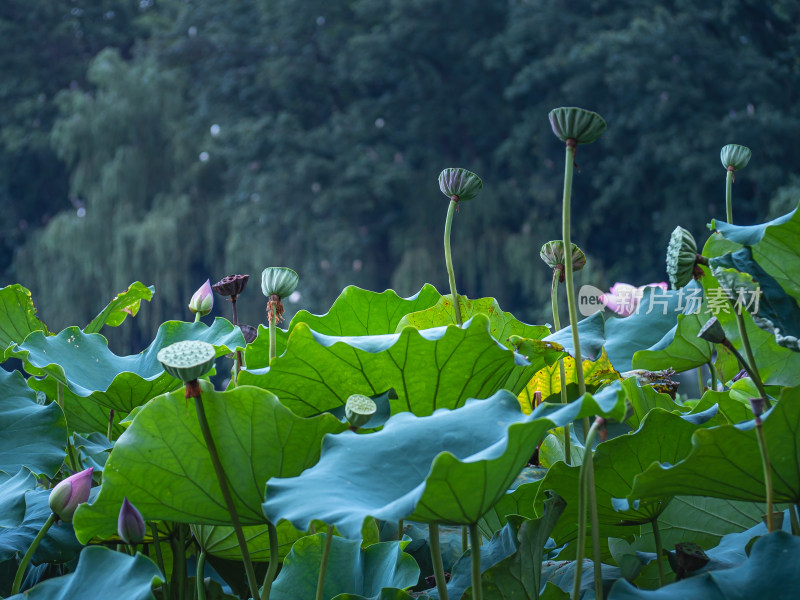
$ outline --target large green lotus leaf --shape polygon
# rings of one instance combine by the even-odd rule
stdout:
[[[160,581],[161,575],[157,567],[150,559],[139,553],[134,557],[102,547],[89,547],[82,551],[75,572],[64,576],[47,580],[35,586],[23,594],[12,595],[8,600],[73,600],[77,598],[93,599],[108,598],[123,598],[127,600],[150,600],[154,598],[151,589],[153,583]]]
[[[518,398],[524,412],[529,413],[533,408],[535,392],[541,392],[542,401],[560,402],[561,385],[559,364],[556,362],[541,369],[533,376],[519,395]],[[602,386],[621,377],[611,364],[604,350],[595,361],[587,360],[583,361],[584,382],[588,391],[592,393]],[[568,396],[576,397],[577,392],[577,371],[574,358],[567,356],[563,358],[568,392]]]
[[[761,240],[752,247],[753,257],[758,264],[771,276],[777,281],[784,290],[798,302],[800,302],[800,249],[797,244],[800,237],[800,212],[796,210],[788,215],[789,219],[782,223],[775,223],[767,228]]]
[[[416,584],[419,577],[419,569],[413,558],[402,551],[407,542],[386,542],[374,544],[362,550],[359,541],[332,536],[323,592],[323,598],[333,598],[341,594],[353,594],[363,598],[381,598],[381,588],[405,588]],[[315,594],[326,533],[300,538],[293,546],[283,565],[280,573],[274,582],[270,596],[273,600],[296,600],[300,598],[314,598]]]
[[[551,333],[547,327],[526,324],[516,319],[511,313],[502,311],[496,299],[492,298],[484,298],[472,300],[461,296],[460,301],[462,321],[466,321],[477,314],[484,314],[489,317],[490,327],[490,332],[494,338],[510,348],[509,338],[512,334],[525,338],[540,339]],[[456,323],[454,308],[451,295],[440,297],[437,303],[433,306],[424,310],[407,314],[399,322],[396,328],[397,332],[409,326],[419,329],[427,329]]]
[[[13,527],[5,528],[0,526],[0,563],[17,556],[21,556],[26,552],[48,518],[52,513],[48,503],[50,490],[36,490],[32,489],[25,492],[25,513],[22,522]],[[61,521],[50,528],[35,552],[32,561],[34,565],[47,562],[64,563],[73,560],[78,554],[83,546],[76,539],[73,529],[72,523]]]
[[[99,334],[86,334],[76,327],[67,328],[55,336],[47,336],[40,332],[33,333],[21,344],[17,345],[11,354],[23,360],[25,371],[44,379],[32,379],[29,383],[34,389],[43,391],[51,398],[55,397],[58,382],[64,384],[65,402],[86,399],[106,408],[125,414],[155,396],[183,385],[165,372],[157,358],[158,350],[182,340],[199,340],[213,344],[219,357],[246,345],[241,331],[223,318],[216,318],[212,326],[207,326],[201,322],[193,323],[169,321],[161,325],[153,342],[140,354],[119,357],[109,349],[106,338]]]
[[[742,246],[754,246],[762,240],[771,228],[780,226],[793,220],[797,215],[797,210],[794,210],[787,214],[765,223],[748,226],[744,226],[729,224],[723,221],[712,219],[711,227],[717,231],[726,239]]]
[[[609,600],[673,600],[677,598],[696,598],[704,600],[736,600],[748,598],[768,598],[772,600],[794,600],[800,593],[800,571],[797,567],[796,557],[800,554],[800,538],[783,531],[778,531],[758,539],[753,546],[749,558],[739,566],[706,573],[674,583],[653,591],[640,590],[622,578],[615,583],[608,596]]]
[[[593,360],[605,350],[614,368],[621,372],[631,370],[633,357],[638,351],[658,349],[668,346],[674,336],[677,317],[690,306],[681,290],[665,291],[658,288],[647,288],[634,314],[623,318],[614,315],[604,316],[604,312],[596,313],[578,323],[582,355]],[[571,355],[573,351],[571,327],[568,326],[544,339],[562,344]],[[696,284],[690,284],[686,289],[691,289]]]
[[[539,442],[550,428],[561,426],[578,418],[595,414],[623,416],[624,404],[623,394],[609,394],[601,402],[589,395],[568,405],[542,404],[530,415],[523,414],[514,395],[502,389],[487,400],[471,400],[457,410],[440,410],[427,417],[418,417],[408,412],[392,416],[381,431],[366,436],[350,432],[325,438],[319,463],[294,478],[269,480],[264,512],[274,522],[288,520],[299,530],[306,530],[314,518],[335,525],[342,534],[352,539],[359,537],[362,523],[368,516],[393,522],[403,519],[451,524],[476,523],[506,491],[527,462]]]
[[[485,398],[502,388],[518,393],[534,373],[560,356],[549,344],[543,344],[540,354],[530,354],[528,360],[501,345],[489,333],[489,318],[479,313],[463,328],[449,326],[419,331],[410,327],[396,334],[349,337],[338,337],[319,334],[300,322],[292,331],[286,353],[276,359],[268,369],[242,372],[239,381],[243,384],[255,385],[272,391],[297,414],[305,416],[320,413],[344,405],[351,394],[380,395],[393,387],[398,397],[390,402],[392,414],[407,410],[418,415],[428,415],[438,408],[457,408],[468,398]]]
[[[800,384],[800,353],[781,347],[776,341],[774,335],[763,330],[755,324],[749,312],[744,311],[743,316],[745,327],[760,375],[766,385],[796,386]],[[739,333],[735,315],[729,306],[710,303],[709,307],[711,314],[703,317],[716,316],[723,327],[727,337],[744,356],[744,350]],[[718,297],[721,291],[718,281],[711,275],[709,271],[706,270],[702,282],[707,298]]]
[[[696,336],[705,321],[697,314],[690,314],[677,316],[677,327],[673,339],[662,347],[657,345],[648,350],[639,351],[634,354],[632,363],[633,369],[642,369],[653,371],[672,368],[677,372],[682,372],[710,362],[713,351],[713,345]]]
[[[234,531],[232,527],[208,525],[192,525],[192,531],[199,544],[208,553],[223,559],[241,561],[242,557]],[[260,562],[269,561],[270,555],[268,528],[266,524],[244,527],[243,530],[251,560]],[[281,559],[288,555],[294,542],[307,534],[304,532],[300,532],[293,527],[287,521],[277,526],[279,553]]]
[[[690,453],[692,435],[711,414],[685,416],[677,415],[659,408],[650,410],[637,431],[611,439],[598,445],[595,451],[594,462],[598,513],[602,536],[627,537],[638,532],[640,525],[650,522],[661,514],[671,500],[671,494],[664,494],[629,506],[624,500],[630,493],[634,478],[648,465],[655,461],[675,460]],[[578,520],[579,467],[556,462],[540,484],[537,505],[543,502],[545,491],[551,490],[566,500],[567,504],[563,517],[552,533],[554,539],[559,546],[576,538],[575,524]]]
[[[12,528],[18,526],[24,519],[26,505],[25,500],[25,493],[36,487],[37,481],[35,477],[29,470],[22,468],[12,478],[4,475],[0,479],[0,528]]]
[[[214,525],[230,525],[230,519],[200,430],[195,408],[184,399],[184,392],[180,390],[154,399],[141,409],[129,427],[118,439],[106,463],[101,491],[94,503],[81,506],[75,514],[74,523],[78,538],[85,542],[95,537],[105,538],[114,535],[120,506],[125,495],[137,507],[146,520],[166,520]],[[296,475],[317,461],[323,435],[343,431],[347,427],[329,414],[304,420],[283,406],[274,395],[261,389],[243,386],[224,392],[215,392],[209,382],[201,381],[203,402],[213,436],[230,485],[236,508],[243,525],[259,525],[265,522],[261,509],[266,481],[271,477]]]
[[[764,501],[765,493],[762,465],[753,421],[731,425],[724,425],[694,432],[690,453],[676,462],[672,460],[653,464],[637,476],[629,497],[631,500],[652,498],[667,495],[698,495],[748,501]],[[779,402],[763,417],[763,431],[771,463],[774,501],[794,503],[800,501],[800,446],[796,443],[800,432],[800,388],[784,389]]]
[[[146,286],[138,281],[133,283],[124,291],[115,296],[103,310],[82,330],[86,333],[99,333],[103,326],[116,327],[122,324],[128,316],[135,316],[138,312],[142,301],[151,301],[154,291],[154,286]]]
[[[339,336],[381,335],[395,332],[398,323],[406,314],[425,309],[434,305],[442,296],[431,284],[425,284],[418,293],[408,298],[401,298],[392,290],[387,290],[381,293],[374,292],[351,286],[346,287],[335,301],[328,312],[323,315],[314,315],[304,310],[298,311],[292,319],[287,330],[277,330],[277,350],[278,356],[284,352],[288,335],[298,323],[304,323],[313,330],[324,335]],[[262,325],[258,329],[258,338],[246,349],[245,360],[249,370],[269,366],[269,341],[267,328]]]
[[[0,289],[0,353],[0,362],[5,361],[8,356],[7,349],[15,343],[21,343],[32,331],[42,331],[47,334],[47,327],[36,316],[36,309],[33,304],[30,291],[18,284],[13,284]]]
[[[15,473],[23,466],[37,474],[44,474],[50,477],[54,476],[63,463],[67,438],[66,425],[63,413],[57,404],[40,405],[35,402],[35,393],[28,388],[20,372],[10,372],[0,369],[0,438],[0,471],[10,474]]]

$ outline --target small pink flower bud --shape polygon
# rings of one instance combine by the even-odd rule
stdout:
[[[204,316],[210,313],[213,307],[214,300],[212,288],[209,279],[194,293],[188,306],[192,313]]]
[[[127,544],[136,544],[141,543],[145,535],[145,523],[141,514],[135,506],[125,497],[122,504],[118,519],[118,536]]]
[[[79,504],[88,501],[92,484],[92,480],[93,466],[65,479],[56,485],[52,490],[49,496],[49,505],[52,511],[63,521],[71,521],[75,511]]]

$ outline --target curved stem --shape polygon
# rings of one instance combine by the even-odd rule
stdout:
[[[481,574],[481,548],[479,531],[476,523],[469,524],[471,551],[471,568],[472,600],[483,600]]]
[[[164,599],[170,598],[169,587],[166,576],[166,572],[162,555],[160,538],[156,523],[150,522],[151,533],[154,541],[156,558],[158,566],[164,578],[164,582],[162,586]]]
[[[436,585],[440,600],[448,600],[448,596],[442,560],[439,539],[439,528],[438,523],[429,523],[429,543]]]
[[[732,215],[732,193],[733,171],[729,169],[727,172],[726,181],[726,217],[729,224],[733,224]]]
[[[333,524],[328,524],[325,545],[323,551],[318,578],[315,600],[323,600],[323,595],[324,583],[331,543],[333,534],[332,532],[333,528]]]
[[[558,331],[561,329],[558,306],[558,284],[560,277],[560,270],[554,268],[551,289],[551,304],[553,319],[554,331]],[[568,400],[566,386],[566,372],[563,359],[559,359],[560,393],[562,404],[567,404]],[[571,453],[570,426],[568,423],[564,429],[564,445],[565,461],[567,465],[571,465]]]
[[[462,319],[456,286],[452,261],[450,241],[453,217],[457,204],[457,200],[451,199],[448,209],[445,226],[444,237],[444,247],[446,264],[449,280],[450,290],[453,297],[454,309],[456,320],[459,327],[462,326]]]
[[[37,548],[49,529],[57,519],[56,513],[51,513],[34,539],[31,544],[18,567],[14,580],[11,591],[12,596],[19,592],[23,577],[27,567],[31,560]]]
[[[773,504],[773,493],[771,467],[762,425],[762,421],[760,417],[756,415],[755,422],[755,428],[761,456],[764,476],[766,495],[766,511],[768,532],[774,531]]]
[[[568,145],[566,149],[566,159],[564,181],[562,216],[562,234],[565,256],[564,268],[565,274],[565,281],[570,322],[573,344],[573,355],[576,365],[576,375],[578,386],[579,398],[585,394],[585,384],[584,375],[581,367],[582,361],[577,323],[578,322],[573,278],[572,248],[570,229],[571,194],[573,173],[574,153],[573,149]]]
[[[666,580],[662,554],[662,544],[660,532],[657,521],[657,517],[651,521],[653,531],[657,557],[656,557],[659,579],[659,584],[661,588],[666,585]]]
[[[763,383],[758,372],[743,317],[740,310],[737,310],[732,304],[734,314],[736,318],[738,331],[740,338],[741,338],[747,360],[745,367],[757,388],[767,407],[771,407],[771,404],[764,389]]]
[[[206,595],[204,583],[204,569],[206,557],[206,553],[202,548],[197,563],[197,567],[195,581],[197,592],[197,600],[206,600]]]
[[[268,530],[270,557],[269,565],[262,588],[261,595],[261,600],[269,600],[271,591],[271,587],[278,569],[279,563],[279,544],[276,526],[270,520],[267,523]]]
[[[585,437],[585,445],[583,462],[580,468],[579,479],[580,486],[578,504],[578,530],[576,563],[575,578],[573,584],[573,589],[572,600],[578,600],[579,596],[586,542],[586,509],[589,484],[587,465],[591,464],[592,458],[592,445],[598,429],[603,422],[602,419],[596,419],[588,431],[588,433]]]
[[[242,556],[251,594],[254,599],[259,597],[257,581],[239,518],[228,486],[227,480],[208,424],[201,397],[194,397],[199,424],[211,458],[225,503],[230,516]]]

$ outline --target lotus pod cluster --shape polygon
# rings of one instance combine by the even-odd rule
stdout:
[[[167,373],[185,383],[193,381],[206,374],[214,363],[216,352],[211,344],[195,340],[181,341],[161,349],[157,354],[157,358]]]
[[[736,171],[745,168],[749,162],[752,154],[750,149],[745,146],[734,144],[729,144],[721,148],[720,157],[723,167],[727,170],[732,170]]]
[[[249,274],[237,274],[226,276],[211,287],[217,293],[223,296],[229,296],[234,300],[242,293],[249,279]]]
[[[294,292],[299,282],[299,276],[294,270],[284,267],[266,267],[262,273],[262,280],[261,284],[263,294],[268,297],[275,295],[281,298],[286,298]]]
[[[554,134],[562,141],[566,143],[570,140],[574,140],[579,144],[589,144],[600,138],[607,128],[606,121],[597,113],[577,107],[562,107],[551,110],[549,114],[549,120]]]
[[[377,410],[377,406],[373,400],[365,395],[357,394],[353,394],[348,398],[345,408],[345,416],[347,420],[354,429],[362,426],[370,420]]]
[[[562,240],[556,240],[545,243],[540,250],[540,257],[546,265],[553,269],[559,268],[563,270],[565,262],[565,257],[564,244]],[[586,265],[586,257],[584,253],[576,244],[572,243],[572,264],[574,272],[580,270]]]
[[[440,189],[444,195],[450,198],[456,197],[458,201],[466,201],[474,199],[479,194],[482,189],[483,185],[481,178],[471,171],[461,168],[446,168],[440,174],[438,180]]]
[[[697,258],[697,245],[691,233],[678,225],[671,234],[666,257],[667,273],[673,289],[683,288],[693,279],[695,266]]]

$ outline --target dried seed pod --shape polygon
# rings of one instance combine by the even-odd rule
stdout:
[[[213,285],[212,288],[215,292],[223,296],[230,296],[234,299],[243,292],[249,279],[249,274],[245,274],[241,275],[238,274],[234,275],[230,275],[225,277]]]

